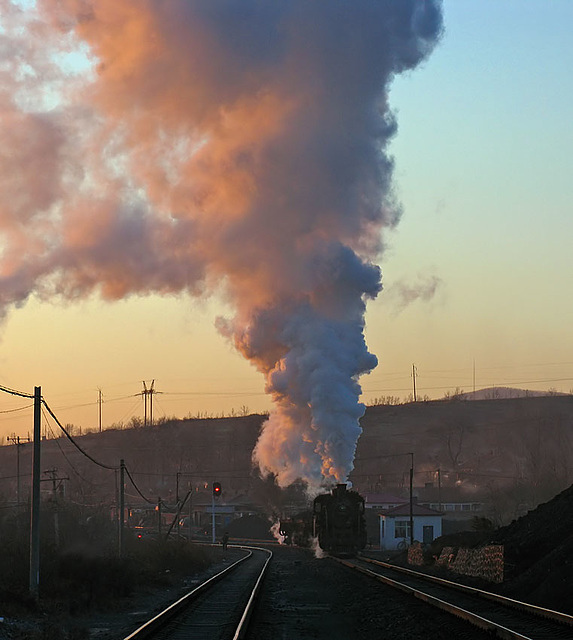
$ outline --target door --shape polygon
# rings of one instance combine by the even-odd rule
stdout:
[[[433,525],[424,525],[423,528],[423,543],[425,544],[429,544],[433,541],[434,537],[434,529]]]

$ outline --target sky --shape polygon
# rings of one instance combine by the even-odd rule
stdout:
[[[573,21],[573,4],[568,0],[479,0],[444,0],[444,33],[433,53],[416,68],[392,79],[388,101],[398,127],[387,149],[394,161],[393,189],[402,211],[398,225],[383,232],[384,249],[376,260],[382,271],[383,292],[366,303],[364,334],[369,351],[378,357],[378,366],[361,377],[362,401],[369,404],[384,396],[407,397],[413,390],[412,370],[415,365],[417,397],[440,398],[450,391],[499,386],[570,392],[573,388],[573,299],[571,291],[573,221],[570,214],[573,134],[569,116],[573,111],[573,46],[568,27]],[[142,386],[154,380],[154,417],[214,416],[267,411],[272,407],[263,376],[218,331],[214,320],[234,314],[227,298],[217,294],[199,298],[177,291],[104,301],[95,294],[70,300],[30,298],[8,309],[0,331],[0,385],[32,394],[36,385],[61,422],[85,430],[99,428],[98,388],[103,393],[102,428],[143,416]],[[0,395],[0,435],[28,435],[32,429],[32,412],[28,400],[5,394]],[[47,420],[44,428],[58,430]]]

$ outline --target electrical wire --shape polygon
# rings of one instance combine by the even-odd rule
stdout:
[[[109,465],[102,463],[86,452],[74,439],[63,426],[43,397],[40,400],[45,409],[68,439],[83,455],[99,467],[115,471],[121,467]],[[151,504],[155,503],[143,495],[133,479],[128,469],[123,465],[125,471],[133,486],[142,499]],[[24,394],[0,385],[0,391],[28,398],[35,398],[35,396],[28,394]],[[78,476],[80,475],[73,467],[66,458],[72,469]],[[48,426],[52,435],[55,435],[51,427],[48,421]],[[62,447],[59,447],[58,439],[54,438],[63,455]]]
[[[128,469],[124,466],[125,473],[126,473],[133,486],[141,498],[150,504],[155,504],[155,501],[148,499],[140,490],[133,479]]]
[[[0,411],[0,414],[12,413],[24,410],[33,407],[33,403],[32,405],[28,405],[14,409],[4,410]]]
[[[72,471],[78,478],[87,483],[93,487],[98,486],[86,478],[81,474],[77,470],[69,459],[59,443],[59,438],[56,438],[54,432],[49,424],[46,414],[43,412],[44,417],[50,431],[54,437],[55,442],[62,455]]]
[[[68,432],[59,421],[51,409],[42,397],[42,402],[46,409],[59,427],[70,441],[83,455],[89,459],[95,464],[103,468],[112,470],[116,470],[120,467],[108,465],[100,462],[94,458],[83,449],[76,442]]]
[[[30,394],[22,392],[17,391],[9,388],[2,385],[0,385],[0,391],[13,395],[21,397],[29,398],[30,399],[34,399],[34,394]]]

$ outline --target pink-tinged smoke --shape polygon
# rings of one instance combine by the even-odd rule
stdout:
[[[109,301],[135,295],[185,293],[196,296],[218,291],[234,306],[235,317],[217,320],[221,332],[262,372],[275,405],[253,455],[262,472],[275,474],[281,486],[300,478],[315,486],[324,481],[344,481],[351,470],[363,410],[359,377],[377,366],[364,341],[365,304],[382,290],[376,261],[382,249],[382,229],[395,225],[399,214],[391,193],[392,163],[384,150],[396,127],[387,104],[387,88],[394,75],[417,65],[434,47],[441,29],[440,0],[290,0],[286,2],[251,0],[38,0],[33,8],[0,0],[0,310],[23,304],[30,297],[80,299],[96,293]],[[79,71],[78,60],[89,59]]]

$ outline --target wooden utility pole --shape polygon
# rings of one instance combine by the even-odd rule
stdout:
[[[98,421],[99,433],[103,432],[102,431],[102,412],[103,396],[101,388],[98,388]]]
[[[409,509],[410,531],[410,545],[412,545],[414,541],[414,531],[413,508],[413,486],[414,464],[414,453],[410,453],[411,459],[410,475],[409,490]]]
[[[118,554],[121,559],[124,553],[124,519],[125,497],[125,463],[123,458],[120,461],[119,495],[118,506]]]
[[[156,510],[158,518],[157,524],[158,526],[158,534],[159,538],[161,538],[162,530],[162,502],[161,497],[158,497],[158,500]]]
[[[20,504],[21,491],[20,472],[20,447],[30,442],[30,438],[26,436],[26,439],[20,439],[20,436],[8,436],[6,440],[11,441],[16,445],[17,449],[17,506],[21,505]]]
[[[413,388],[413,399],[415,403],[417,401],[416,390],[416,384],[417,370],[415,364],[412,364],[412,368]]]
[[[29,593],[32,598],[37,601],[39,596],[40,524],[40,493],[41,441],[41,404],[42,400],[41,391],[41,387],[35,387],[34,398],[34,422],[33,455],[32,491],[31,508],[30,551]]]

